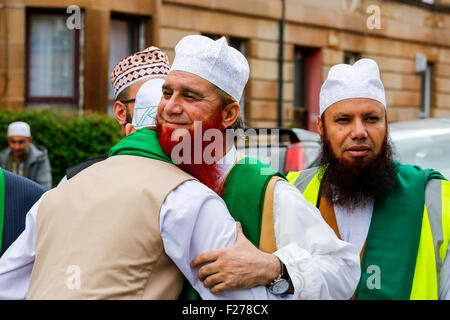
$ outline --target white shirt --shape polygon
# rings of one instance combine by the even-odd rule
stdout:
[[[294,286],[294,299],[348,299],[352,296],[360,277],[360,259],[356,248],[348,243],[340,240],[322,218],[320,211],[306,200],[296,187],[286,181],[279,181],[275,184],[273,216],[277,250],[274,254],[285,264]],[[224,157],[218,166],[222,174],[222,180],[232,168],[237,158],[236,150],[233,146]]]
[[[342,240],[349,242],[356,246],[356,247],[360,253],[366,240],[370,224],[374,205],[374,201],[369,201],[363,205],[356,207],[352,210],[342,207],[338,205],[334,205],[334,210],[339,231]]]
[[[355,247],[338,239],[331,228],[324,222],[316,208],[307,202],[294,186],[284,181],[276,183],[274,194],[274,223],[277,246],[279,250],[275,253],[286,266],[294,285],[294,295],[276,296],[269,293],[265,286],[261,286],[250,289],[228,291],[213,295],[197,277],[198,269],[191,269],[190,264],[193,259],[203,252],[233,245],[236,238],[236,225],[229,213],[223,200],[211,190],[197,181],[185,181],[168,195],[161,208],[160,215],[160,230],[166,252],[193,286],[204,299],[298,299],[347,299],[351,297],[360,277],[359,257]],[[35,253],[35,236],[36,216],[41,202],[46,192],[27,214],[25,230],[3,255],[0,259],[0,299],[26,299]],[[230,170],[236,158],[235,148],[227,153],[222,172]]]

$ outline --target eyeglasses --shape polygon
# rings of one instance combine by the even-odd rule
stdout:
[[[128,99],[130,100],[126,100],[120,101],[121,103],[126,104],[135,102],[136,99]]]

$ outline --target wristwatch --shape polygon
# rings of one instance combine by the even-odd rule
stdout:
[[[281,272],[279,276],[268,285],[268,290],[273,294],[277,295],[281,295],[287,293],[290,287],[290,283],[291,283],[289,275],[286,268],[284,264],[280,260],[281,266]]]

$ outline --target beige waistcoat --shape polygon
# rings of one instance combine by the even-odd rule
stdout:
[[[182,275],[164,251],[162,238],[160,234],[159,215],[161,206],[168,194],[183,182],[193,178],[172,165],[148,158],[133,156],[116,156],[89,167],[66,183],[48,193],[43,199],[38,210],[36,225],[36,256],[28,293],[28,299],[177,299],[182,287],[183,279]]]

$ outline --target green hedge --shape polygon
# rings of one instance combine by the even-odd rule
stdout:
[[[9,124],[14,121],[25,121],[30,125],[34,143],[47,148],[52,169],[53,183],[55,186],[65,174],[67,168],[77,164],[89,158],[107,153],[110,148],[120,140],[121,136],[121,127],[113,117],[105,114],[87,114],[82,116],[66,111],[58,111],[46,109],[42,110],[28,109],[16,111],[17,110],[0,110],[0,145],[1,149],[7,146],[7,128]]]

